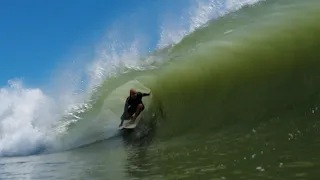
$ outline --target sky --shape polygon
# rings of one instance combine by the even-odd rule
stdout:
[[[0,59],[1,63],[0,70],[0,87],[6,85],[8,80],[17,78],[32,86],[45,83],[52,74],[52,72],[67,61],[69,57],[77,52],[88,51],[87,56],[91,56],[89,52],[93,52],[96,44],[106,32],[108,27],[118,18],[126,19],[126,14],[135,13],[135,11],[143,11],[145,29],[155,26],[147,24],[155,21],[150,19],[147,14],[161,11],[161,9],[179,8],[183,0],[179,0],[174,2],[169,0],[163,1],[157,0],[153,1],[135,0],[59,0],[53,1],[33,0],[29,1],[19,0],[14,0],[10,1],[0,1]],[[157,33],[149,28],[149,32]],[[129,32],[133,31],[128,27]],[[139,19],[138,21],[132,23],[139,23]]]

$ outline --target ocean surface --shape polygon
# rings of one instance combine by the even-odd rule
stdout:
[[[130,61],[129,65],[114,66],[102,61],[96,61],[95,66],[101,69],[98,80],[91,84],[83,99],[75,101],[63,101],[65,105],[58,104],[38,89],[26,89],[14,84],[10,87],[1,89],[0,97],[12,106],[0,104],[0,179],[93,179],[131,180],[140,179],[150,180],[197,179],[209,180],[242,179],[295,179],[300,180],[319,179],[320,175],[320,52],[320,0],[291,0],[235,1],[207,1],[198,4],[199,17],[207,14],[204,22],[192,27],[179,39]],[[128,95],[130,87],[153,94],[143,99],[146,107],[138,127],[131,131],[119,131],[118,129],[125,99]]]

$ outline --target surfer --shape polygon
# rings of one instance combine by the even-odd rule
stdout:
[[[134,123],[135,120],[144,109],[144,105],[142,101],[142,97],[148,96],[152,93],[146,93],[138,92],[134,89],[130,89],[130,95],[131,96],[127,97],[126,102],[124,108],[124,112],[121,117],[121,122],[119,126],[119,127],[122,126],[124,120],[127,119],[131,119],[131,123]]]

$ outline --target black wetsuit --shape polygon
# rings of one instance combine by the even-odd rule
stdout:
[[[126,106],[130,106],[129,107],[127,111],[130,115],[131,116],[135,113],[139,104],[142,104],[143,107],[142,108],[140,111],[144,110],[144,105],[142,101],[142,97],[151,95],[149,93],[145,93],[137,92],[136,98],[134,99],[129,96],[126,101]]]

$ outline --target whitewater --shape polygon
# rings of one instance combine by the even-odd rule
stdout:
[[[230,0],[221,1],[209,0],[188,1],[188,6],[178,13],[161,11],[157,42],[148,43],[149,34],[139,33],[139,26],[132,25],[132,19],[119,18],[114,25],[108,27],[106,35],[97,46],[96,57],[87,61],[81,71],[76,73],[67,67],[63,77],[56,77],[55,83],[64,80],[55,90],[49,92],[39,88],[29,88],[19,80],[10,80],[7,86],[0,89],[0,168],[0,177],[18,179],[192,179],[316,179],[319,175],[320,157],[317,153],[320,148],[319,137],[319,114],[318,109],[320,102],[319,68],[320,26],[320,3],[316,0],[299,1],[295,0],[270,1]],[[130,88],[135,88],[140,91],[152,92],[152,96],[144,99],[146,108],[139,126],[133,132],[123,132],[118,130],[124,102]],[[132,35],[127,38],[126,30],[122,25],[133,26]]]

